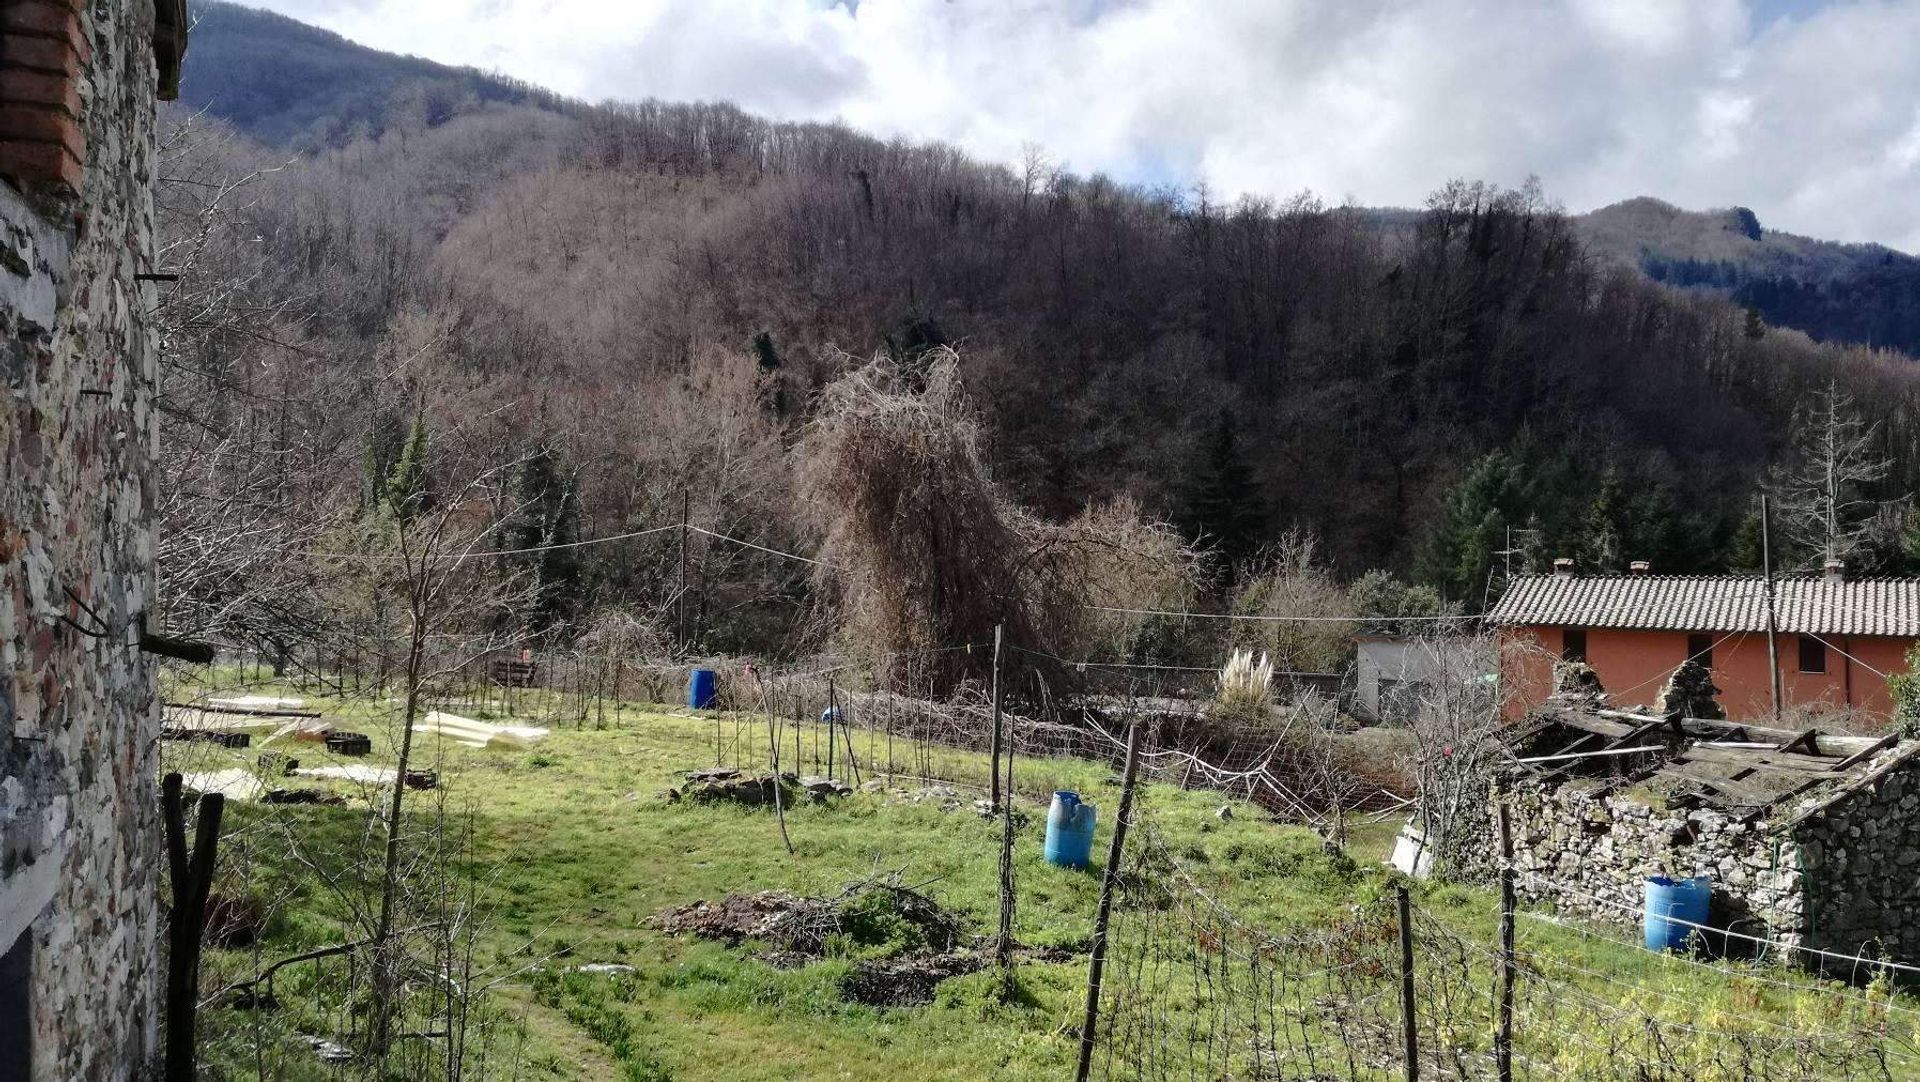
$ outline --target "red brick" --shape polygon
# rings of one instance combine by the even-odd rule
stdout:
[[[68,77],[77,76],[80,64],[80,55],[70,42],[59,38],[7,34],[0,37],[0,66],[31,69],[53,73]]]
[[[0,101],[0,139],[30,142],[45,142],[56,143],[64,147],[78,159],[84,160],[85,153],[84,141],[77,120],[58,109],[17,104]]]
[[[11,0],[0,6],[0,30],[9,33],[34,34],[58,38],[79,44],[84,44],[84,36],[77,17],[71,5],[53,0]]]
[[[10,140],[0,139],[0,175],[31,183],[60,183],[76,193],[81,189],[83,177],[82,165],[76,157],[57,143]]]
[[[34,71],[14,69],[0,71],[0,103],[27,103],[60,107],[77,117],[81,108],[78,90],[78,80]]]

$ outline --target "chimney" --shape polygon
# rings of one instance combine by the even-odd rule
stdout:
[[[1645,560],[1635,560],[1630,562],[1629,569],[1630,575],[1637,577],[1642,577],[1650,574],[1650,562]]]
[[[1844,561],[1838,558],[1830,557],[1823,562],[1822,571],[1823,581],[1830,583],[1839,583],[1845,581],[1845,566]]]
[[[1574,559],[1567,557],[1559,557],[1553,561],[1553,572],[1556,577],[1572,577],[1574,573]]]

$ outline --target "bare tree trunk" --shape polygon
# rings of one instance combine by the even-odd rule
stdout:
[[[383,1057],[391,1046],[394,997],[399,983],[399,952],[392,936],[397,898],[401,826],[406,776],[412,749],[413,725],[417,715],[427,623],[429,562],[423,557],[409,587],[409,606],[412,619],[406,670],[406,686],[400,743],[386,826],[380,909],[376,929],[369,1048],[376,1057]]]

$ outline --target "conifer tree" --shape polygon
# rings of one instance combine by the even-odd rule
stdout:
[[[387,479],[384,495],[386,505],[398,521],[404,523],[430,506],[431,500],[428,470],[428,459],[430,439],[428,424],[423,407],[417,409],[401,451]]]
[[[1229,579],[1256,553],[1267,533],[1269,514],[1240,448],[1236,424],[1230,412],[1222,411],[1210,436],[1186,502],[1183,524],[1200,545],[1211,547],[1218,555]]]

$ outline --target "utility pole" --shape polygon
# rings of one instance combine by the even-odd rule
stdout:
[[[1779,721],[1782,710],[1782,678],[1778,656],[1776,603],[1770,544],[1770,499],[1763,493],[1760,498],[1761,504],[1761,530],[1767,642],[1771,682],[1772,720]]]

